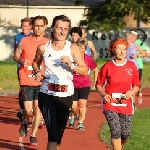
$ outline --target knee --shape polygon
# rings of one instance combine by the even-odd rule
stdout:
[[[27,109],[26,108],[25,113],[27,116],[32,116],[33,114],[31,109]]]
[[[130,137],[130,133],[132,132],[129,131],[127,131],[121,134],[121,140],[126,140]]]
[[[111,128],[111,139],[117,139],[121,138],[121,129],[117,127],[112,128],[114,129]]]
[[[48,142],[58,142],[58,130],[57,132],[53,130],[54,131],[48,131]]]
[[[79,108],[86,108],[86,103],[79,103]]]
[[[38,106],[37,106],[33,108],[35,116],[37,114],[40,114],[40,110]]]
[[[77,109],[77,102],[75,102],[77,101],[73,102],[72,107],[73,110]]]

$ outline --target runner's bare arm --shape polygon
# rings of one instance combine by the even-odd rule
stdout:
[[[43,57],[42,56],[44,52],[45,46],[45,44],[42,44],[38,46],[37,49],[35,57],[32,64],[33,69],[35,73],[40,71],[40,64],[42,63]]]
[[[88,44],[93,54],[93,59],[95,60],[97,57],[97,52],[94,45],[92,41],[88,41]]]
[[[148,57],[148,53],[147,50],[143,50],[144,56],[142,57]]]
[[[136,49],[140,52],[137,56],[138,57],[145,57],[144,51],[142,50],[140,46],[136,45]]]
[[[12,55],[12,59],[14,55],[14,53],[16,50],[17,49],[16,38],[14,36],[14,51]]]
[[[14,52],[15,52],[17,48],[16,39],[14,36]]]
[[[21,40],[19,44],[16,48],[14,45],[14,53],[13,58],[17,63],[22,64],[23,62],[21,58],[20,58],[22,51],[22,42]]]
[[[82,75],[88,75],[88,69],[85,64],[84,60],[80,51],[77,45],[76,44],[72,44],[71,47],[72,55],[74,60],[77,65],[74,69],[74,71]],[[73,64],[68,65],[71,67],[72,65]]]
[[[92,86],[95,86],[97,80],[98,74],[98,68],[96,66],[96,68],[92,70],[94,74],[94,85]]]
[[[102,86],[97,84],[96,87],[97,92],[104,98],[102,99],[108,102],[110,102],[111,98],[112,97],[108,94],[104,92],[106,91],[104,91]]]

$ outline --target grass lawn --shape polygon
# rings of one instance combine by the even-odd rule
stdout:
[[[4,90],[8,89],[6,90],[11,89],[18,89],[19,86],[17,76],[17,66],[15,62],[0,62],[0,89]]]
[[[133,114],[133,118],[132,127],[131,136],[128,141],[124,147],[125,150],[150,150],[150,141],[149,143],[150,135],[150,108],[146,108],[142,109],[136,110],[134,116]],[[108,125],[105,121],[102,126],[100,132],[99,130],[99,135],[102,140],[106,143],[108,147],[111,147],[110,138],[110,134]]]
[[[17,66],[15,62],[6,62],[0,61],[0,89],[4,90],[13,89],[18,89],[18,85],[17,74],[16,72]],[[143,77],[142,84],[146,87],[150,87],[150,74],[149,72],[150,68],[150,64],[144,64]],[[104,59],[99,59],[96,61],[99,69],[101,68],[101,66],[107,61]],[[93,72],[91,75],[92,81],[93,79]]]

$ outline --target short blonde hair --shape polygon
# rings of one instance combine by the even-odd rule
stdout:
[[[78,39],[76,43],[78,46],[85,46],[85,48],[87,48],[88,42],[89,41],[85,38],[82,38],[82,37]]]

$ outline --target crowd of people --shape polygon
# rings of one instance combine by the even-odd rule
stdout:
[[[64,131],[68,122],[69,128],[74,128],[74,124],[78,117],[79,122],[76,130],[85,130],[84,122],[86,115],[88,97],[90,93],[91,87],[95,89],[100,93],[103,112],[109,125],[111,134],[111,139],[113,150],[123,150],[123,146],[129,137],[130,137],[132,117],[135,108],[134,104],[142,104],[141,82],[143,65],[142,58],[148,56],[145,46],[142,41],[136,39],[138,35],[136,30],[131,30],[126,33],[125,37],[118,37],[111,41],[108,51],[112,59],[104,64],[99,71],[96,63],[97,55],[93,42],[86,39],[86,29],[81,27],[71,27],[71,20],[66,16],[64,15],[54,16],[51,26],[51,30],[50,35],[46,30],[48,26],[48,19],[44,16],[37,16],[30,18],[27,17],[21,20],[21,26],[22,32],[15,35],[14,40],[14,51],[13,58],[18,64],[17,74],[20,87],[19,94],[19,99],[20,111],[16,114],[21,121],[19,132],[21,137],[27,136],[27,128],[29,120],[29,117],[32,117],[32,132],[30,138],[30,145],[38,145],[36,134],[39,128],[42,128],[44,121],[46,126],[48,135],[47,150],[58,150],[60,146]],[[90,76],[92,70],[94,74],[94,80],[91,82]],[[67,35],[70,30],[71,41],[67,40]]]

